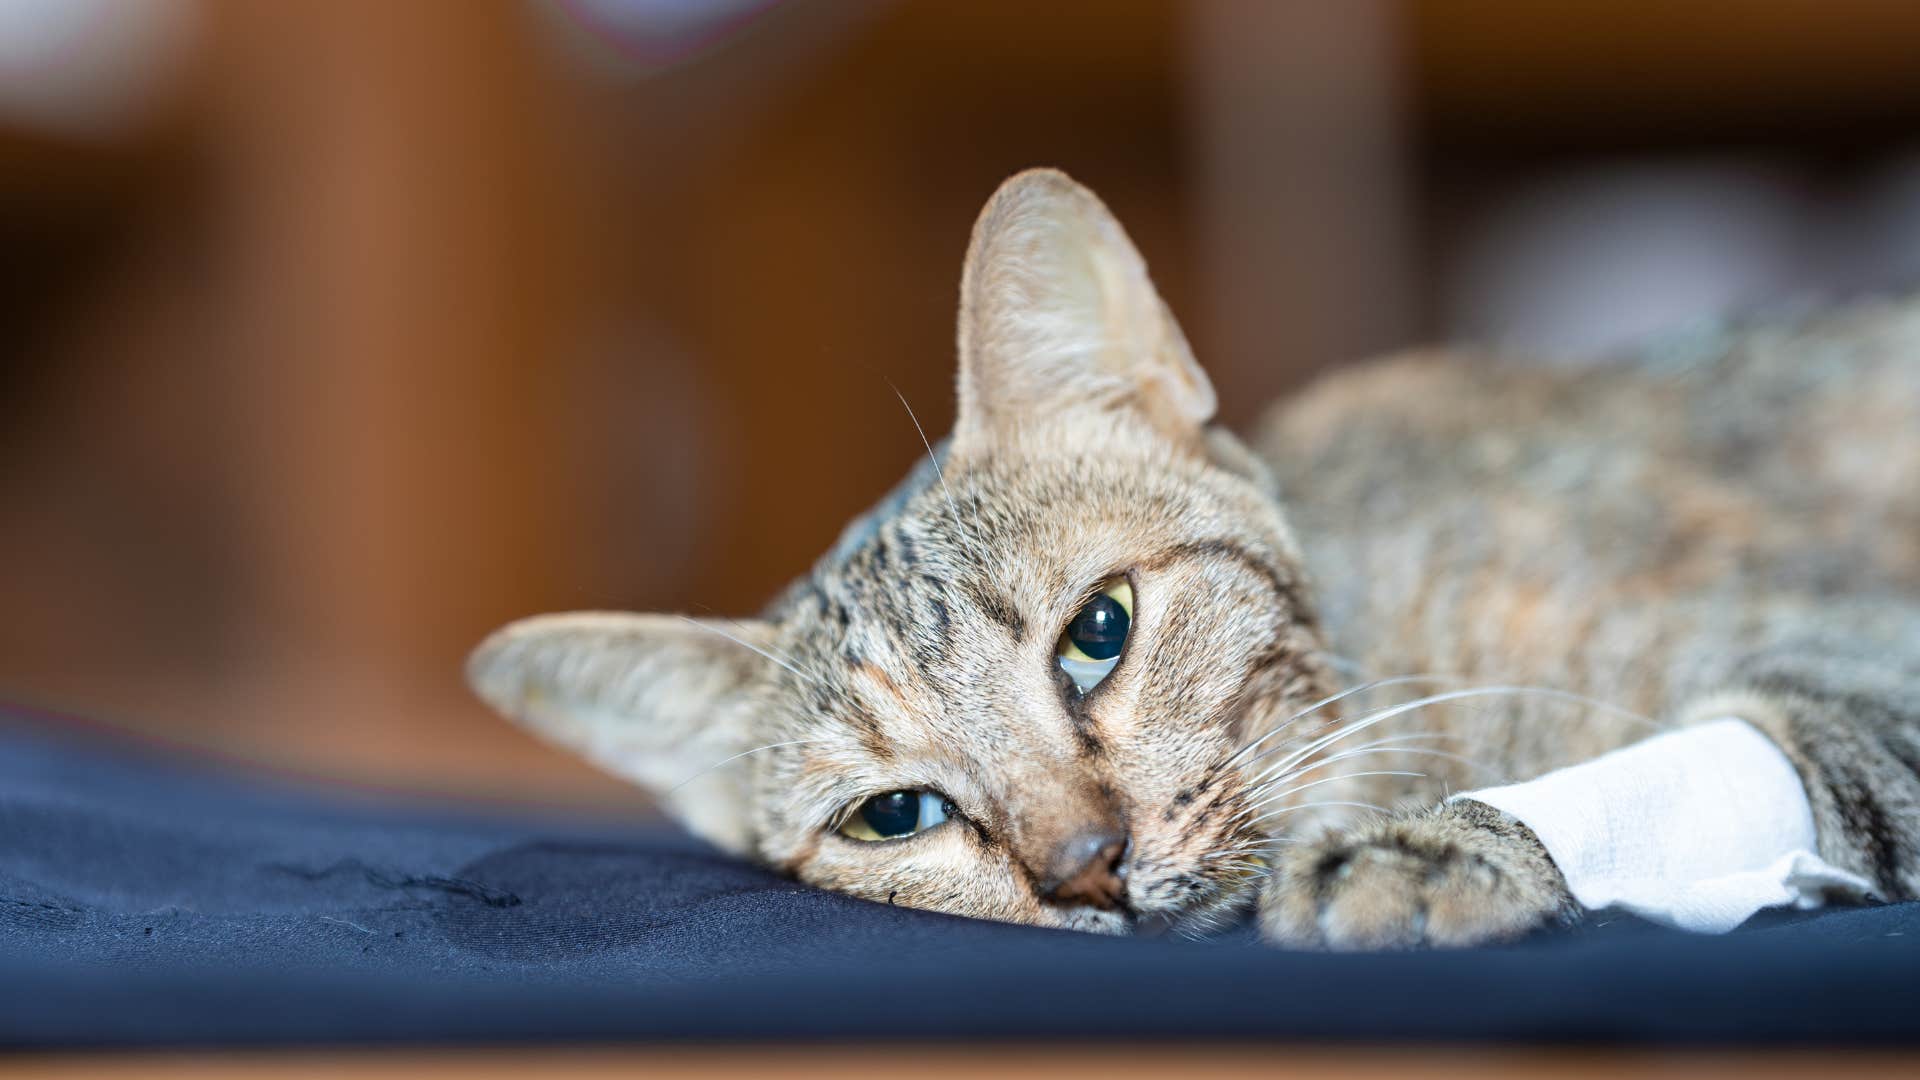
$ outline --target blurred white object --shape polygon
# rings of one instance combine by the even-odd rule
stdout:
[[[1868,177],[1860,199],[1834,230],[1825,255],[1842,288],[1854,291],[1870,290],[1904,292],[1920,288],[1920,153],[1910,152]]]
[[[560,22],[613,55],[600,58],[603,65],[614,58],[614,71],[633,66],[643,70],[658,70],[684,63],[742,34],[746,28],[776,6],[780,0],[541,0],[539,7],[561,17]],[[838,9],[862,7],[843,1]]]
[[[1786,906],[1814,908],[1833,896],[1857,899],[1871,892],[1870,882],[1826,863],[1817,855],[1817,836],[1810,806],[1797,771],[1774,743],[1742,719],[1726,718],[1671,732],[1528,782],[1454,796],[1490,805],[1528,825],[1555,861],[1575,899],[1590,910],[1619,909],[1680,929],[1710,933],[1728,932],[1762,909]]]
[[[138,123],[178,76],[193,38],[197,13],[192,0],[0,0],[0,124],[28,127],[56,135],[85,138],[109,137]]]
[[[1466,242],[1442,279],[1444,317],[1450,337],[1574,357],[1605,352],[1692,321],[1737,312],[1797,291],[1805,240],[1800,201],[1790,174],[1758,162],[1650,162],[1578,172],[1515,193]]]
[[[563,5],[608,27],[660,38],[685,38],[699,35],[770,4],[772,0],[563,0]]]

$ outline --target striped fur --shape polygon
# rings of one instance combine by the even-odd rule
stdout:
[[[960,413],[954,434],[758,619],[734,624],[627,615],[550,616],[509,626],[477,650],[469,672],[480,695],[505,712],[654,789],[695,832],[808,882],[885,903],[1108,933],[1163,926],[1198,933],[1251,906],[1274,941],[1335,947],[1462,944],[1508,937],[1575,913],[1551,861],[1524,828],[1470,803],[1430,810],[1447,791],[1528,777],[1623,745],[1659,725],[1736,712],[1773,734],[1804,773],[1828,860],[1874,878],[1888,897],[1920,894],[1920,365],[1920,306],[1866,306],[1791,325],[1704,332],[1578,369],[1475,356],[1414,356],[1341,373],[1274,409],[1249,449],[1208,422],[1214,395],[1120,227],[1092,195],[1057,173],[1036,170],[1007,182],[977,223],[962,287]],[[1125,574],[1135,589],[1134,627],[1114,675],[1081,698],[1052,663],[1062,626],[1108,577]],[[1078,829],[1118,821],[1129,835],[1124,908],[1104,910],[1043,900],[1043,865]],[[941,791],[955,818],[909,839],[863,843],[834,828],[861,798],[903,788]],[[1345,684],[1413,673],[1436,675],[1329,701]],[[1394,711],[1394,703],[1448,687],[1472,693]]]

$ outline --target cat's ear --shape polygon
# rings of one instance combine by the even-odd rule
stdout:
[[[1008,179],[991,198],[976,223],[963,273],[958,339],[960,357],[957,445],[992,445],[1067,416],[1130,412],[1175,441],[1198,445],[1204,424],[1213,414],[1217,398],[1178,325],[1149,278],[1145,263],[1116,219],[1094,194],[1057,170],[1035,168]]]
[[[772,634],[770,624],[754,622],[704,624],[671,616],[610,613],[573,613],[526,618],[497,631],[472,653],[466,669],[472,689],[495,710],[612,772],[655,791],[665,807],[696,834],[733,853],[750,854],[753,832],[747,768],[716,764],[755,746],[753,698],[766,679],[770,663],[753,650]]]

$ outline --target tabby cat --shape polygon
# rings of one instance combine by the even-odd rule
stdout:
[[[1110,933],[1207,930],[1251,910],[1272,942],[1334,948],[1467,944],[1508,938],[1580,915],[1554,862],[1526,826],[1453,792],[1537,775],[1703,718],[1738,715],[1776,740],[1805,782],[1823,857],[1896,899],[1920,894],[1920,305],[1867,305],[1787,325],[1697,331],[1630,356],[1573,368],[1462,354],[1415,355],[1340,371],[1273,409],[1249,446],[1210,422],[1216,396],[1123,230],[1096,197],[1059,172],[1035,169],[1003,184],[977,221],[961,279],[957,424],[906,479],[753,622],[610,613],[548,615],[510,624],[477,649],[469,668],[476,691],[501,712],[658,792],[666,808],[707,841],[812,884],[872,900],[978,917]]]

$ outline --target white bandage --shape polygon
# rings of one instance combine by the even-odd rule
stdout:
[[[1814,821],[1800,778],[1779,747],[1745,721],[1727,718],[1668,733],[1525,783],[1456,795],[1497,808],[1529,826],[1555,861],[1576,900],[1589,909],[1619,908],[1653,921],[1691,931],[1717,933],[1731,930],[1761,909],[1788,905],[1810,909],[1835,896],[1859,898],[1872,888],[1868,881],[1829,865],[1818,856]]]

